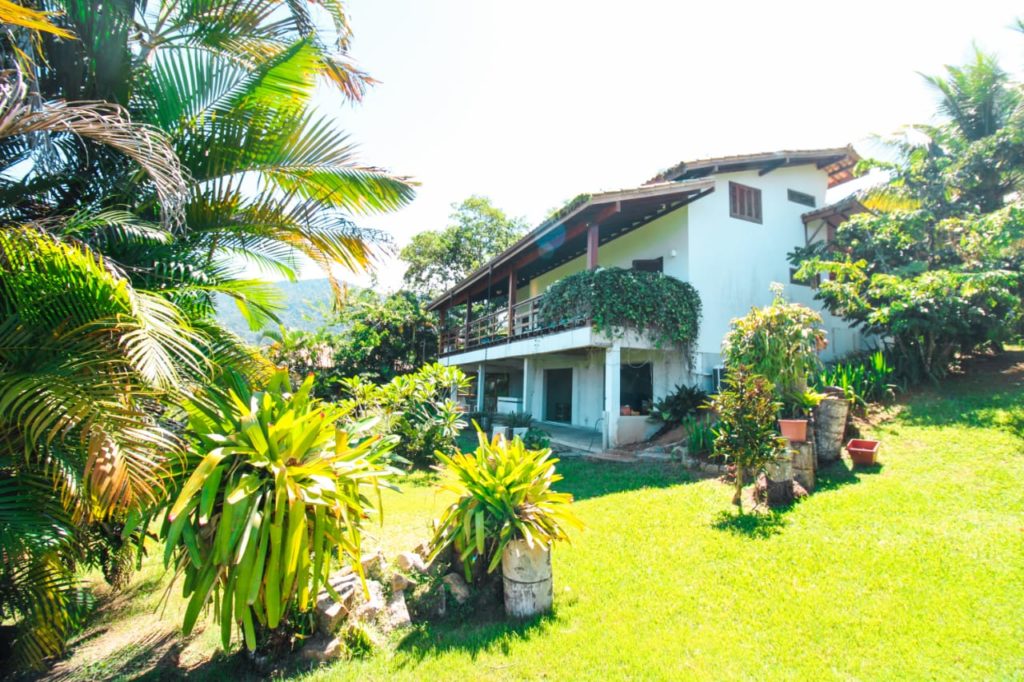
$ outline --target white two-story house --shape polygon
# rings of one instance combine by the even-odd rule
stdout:
[[[824,358],[841,356],[861,348],[859,334],[821,308],[809,286],[793,283],[787,255],[794,247],[830,238],[835,228],[853,208],[850,201],[825,206],[826,190],[849,180],[858,157],[851,147],[731,156],[680,163],[639,187],[590,195],[572,203],[431,303],[442,319],[441,363],[458,366],[475,379],[469,407],[497,412],[526,411],[540,421],[593,433],[594,450],[644,440],[658,426],[639,413],[680,384],[698,384],[711,390],[715,368],[721,364],[721,343],[732,319],[771,301],[770,283],[785,283],[787,298],[822,311],[830,342]],[[703,314],[691,364],[681,348],[657,347],[642,330],[613,336],[596,332],[587,320],[555,326],[543,325],[538,314],[541,299],[549,285],[580,270],[612,267],[654,269],[692,284],[701,298]]]

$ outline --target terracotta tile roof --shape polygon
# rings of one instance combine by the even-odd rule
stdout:
[[[651,184],[697,178],[719,173],[752,169],[756,168],[766,172],[779,167],[814,163],[829,174],[829,188],[853,179],[852,169],[861,158],[850,144],[844,147],[808,150],[788,150],[718,157],[681,162],[660,173],[644,184]]]

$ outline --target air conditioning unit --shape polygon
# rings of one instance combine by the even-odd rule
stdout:
[[[717,365],[712,370],[712,383],[713,393],[721,392],[726,374],[726,369],[724,365]]]

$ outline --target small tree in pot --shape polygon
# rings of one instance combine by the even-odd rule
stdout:
[[[774,387],[770,381],[752,371],[749,366],[741,365],[731,369],[725,382],[727,387],[714,397],[710,405],[718,415],[715,443],[715,452],[735,465],[735,490],[733,502],[743,514],[742,493],[745,482],[745,472],[750,471],[755,475],[785,453],[785,440],[777,435],[775,428],[775,417],[780,405],[774,398]]]
[[[550,549],[554,541],[567,540],[567,527],[583,528],[571,508],[572,495],[554,491],[552,485],[563,478],[556,471],[550,449],[528,450],[520,439],[510,441],[498,437],[490,441],[478,431],[479,445],[475,452],[448,456],[437,453],[449,477],[443,487],[459,496],[438,521],[432,542],[432,556],[436,556],[451,543],[468,581],[478,581],[502,565],[506,612],[513,617],[526,617],[550,609],[552,601]]]

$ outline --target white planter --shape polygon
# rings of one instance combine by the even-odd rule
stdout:
[[[514,618],[527,618],[550,611],[553,601],[553,588],[550,549],[534,542],[534,548],[530,549],[525,540],[517,540],[509,543],[504,550],[502,558],[502,567],[505,611],[508,616]]]
[[[512,427],[512,439],[518,438],[523,439],[525,438],[525,434],[529,431],[529,427]]]

